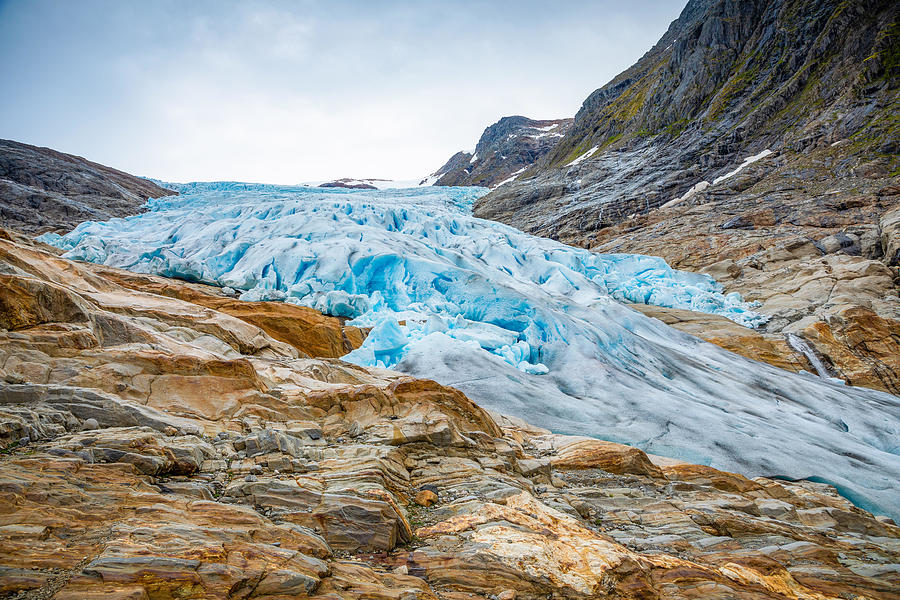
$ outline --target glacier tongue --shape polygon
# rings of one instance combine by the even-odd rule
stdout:
[[[64,237],[48,235],[42,239],[68,251],[65,256],[129,269],[232,287],[249,300],[269,299],[304,304],[373,328],[363,345],[344,359],[364,365],[389,367],[458,387],[482,405],[561,432],[584,434],[638,445],[648,451],[752,474],[818,478],[833,483],[859,505],[882,512],[900,513],[900,500],[891,490],[900,478],[900,405],[894,396],[791,374],[736,356],[633,311],[621,303],[638,302],[719,314],[751,327],[763,321],[738,295],[725,295],[710,277],[673,270],[662,259],[637,255],[597,255],[470,216],[471,204],[487,190],[480,188],[424,188],[382,191],[327,189],[219,182],[177,185],[180,196],[150,201],[148,213],[103,223],[85,222]]]

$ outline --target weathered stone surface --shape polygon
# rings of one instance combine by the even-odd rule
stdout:
[[[900,207],[884,212],[879,221],[880,238],[882,249],[886,263],[891,266],[900,266]],[[900,187],[894,190],[894,195],[900,195]]]
[[[68,231],[84,220],[102,220],[139,213],[147,199],[173,195],[173,191],[161,187],[146,179],[138,177],[71,155],[9,140],[0,140],[0,227],[16,228],[29,233],[51,230]]]
[[[430,177],[436,178],[434,185],[473,185],[494,187],[517,176],[550,152],[572,125],[572,119],[535,120],[520,116],[508,116],[487,127],[476,145],[474,153],[458,152]]]
[[[437,502],[438,498],[436,494],[432,490],[424,489],[417,493],[414,499],[415,503],[421,506],[427,507],[431,506]]]
[[[324,315],[310,308],[279,302],[248,302],[222,296],[218,289],[200,285],[187,285],[151,275],[135,274],[120,270],[98,268],[103,275],[127,288],[176,298],[231,315],[259,327],[275,339],[292,345],[310,357],[337,358],[359,347],[365,338],[365,332],[357,327],[343,326],[340,319]]]
[[[194,286],[160,296],[123,285],[106,270],[61,260],[19,239],[0,241],[0,254],[20,281],[50,283],[65,294],[9,299],[14,305],[48,307],[39,322],[0,332],[0,561],[0,595],[25,598],[281,598],[429,600],[584,598],[892,598],[900,593],[900,528],[855,507],[825,484],[755,479],[645,454],[635,448],[592,439],[556,435],[513,418],[489,414],[455,390],[390,371],[363,368],[331,358],[300,358],[296,348],[233,316],[184,300],[199,293]],[[40,296],[48,286],[17,286],[16,294]],[[56,310],[75,297],[80,311]]]
[[[622,475],[628,473],[660,478],[664,477],[662,471],[652,463],[645,453],[639,449],[632,447],[605,441],[588,439],[574,442],[560,448],[552,461],[553,467],[557,469],[573,470],[597,468],[613,473]]]

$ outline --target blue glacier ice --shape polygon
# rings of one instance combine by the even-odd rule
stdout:
[[[363,345],[344,359],[361,365],[392,368],[458,387],[481,405],[559,431],[630,443],[652,452],[751,474],[817,478],[832,482],[861,506],[897,516],[900,504],[894,488],[900,479],[900,404],[894,395],[841,386],[810,376],[794,375],[736,356],[629,309],[627,303],[644,303],[718,314],[750,327],[765,320],[736,294],[726,295],[710,277],[674,270],[659,258],[624,254],[598,255],[471,216],[471,207],[484,188],[426,188],[368,191],[218,182],[173,185],[180,195],[149,201],[147,213],[128,218],[82,224],[65,236],[43,236],[70,258],[234,288],[247,300],[277,300],[309,306],[372,329]]]

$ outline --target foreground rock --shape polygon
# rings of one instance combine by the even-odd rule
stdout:
[[[900,593],[900,528],[859,509],[824,484],[756,479],[647,455],[637,449],[594,439],[562,436],[480,409],[457,390],[385,370],[360,368],[329,357],[349,335],[338,320],[303,312],[300,319],[263,303],[249,303],[241,310],[211,289],[66,261],[19,240],[1,240],[0,342],[0,598],[282,598],[432,600],[583,598],[894,598]]]
[[[147,180],[65,153],[8,140],[0,140],[0,227],[8,227],[27,232],[68,231],[85,220],[105,220],[139,213],[147,199],[175,194]]]

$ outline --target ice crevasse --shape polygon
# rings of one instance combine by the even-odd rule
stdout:
[[[246,300],[279,300],[310,306],[372,329],[363,345],[344,359],[361,365],[393,368],[458,387],[481,405],[560,431],[631,443],[653,452],[753,474],[819,478],[832,483],[861,506],[898,515],[900,503],[891,489],[900,479],[900,408],[895,397],[875,391],[843,387],[812,377],[794,375],[736,356],[626,308],[626,303],[644,303],[719,314],[751,327],[765,320],[737,295],[723,295],[720,286],[707,276],[673,270],[660,258],[625,254],[599,255],[472,217],[471,204],[486,191],[482,188],[425,188],[377,191],[308,188],[220,182],[174,185],[181,195],[150,201],[147,213],[123,219],[84,223],[65,236],[44,236],[44,240],[66,250],[66,256],[144,272],[232,287]],[[851,457],[867,456],[865,465]]]

